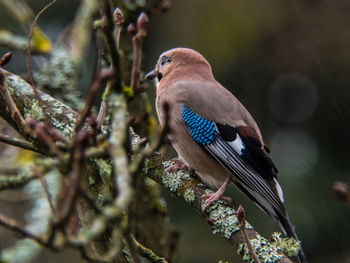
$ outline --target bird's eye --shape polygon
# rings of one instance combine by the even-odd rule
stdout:
[[[161,66],[163,66],[167,63],[171,62],[171,59],[169,57],[163,56],[161,59]]]

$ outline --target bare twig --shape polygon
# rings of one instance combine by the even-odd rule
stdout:
[[[113,15],[113,20],[115,25],[114,32],[114,36],[116,43],[117,50],[119,47],[119,43],[120,35],[123,23],[124,23],[124,17],[122,11],[117,7],[114,12]]]
[[[135,263],[141,263],[140,255],[142,256],[137,245],[138,245],[138,243],[133,235],[128,228],[127,231],[125,231],[124,235],[129,246],[130,252],[132,258]]]
[[[169,131],[170,116],[169,112],[170,112],[169,104],[165,103],[163,105],[165,114],[164,115],[164,124],[160,129],[159,135],[156,140],[152,143],[150,147],[146,148],[141,152],[137,154],[136,152],[135,157],[135,158],[131,165],[131,173],[133,174],[137,174],[140,170],[145,159],[146,158],[156,151],[158,151],[164,143],[167,135],[168,135]]]
[[[117,51],[119,47],[120,32],[121,33],[122,26],[124,22],[124,19],[122,11],[117,7],[113,13],[114,30],[113,35],[115,41],[116,47]],[[107,83],[98,114],[96,121],[97,121],[98,129],[100,130],[102,126],[103,122],[104,119],[107,112],[107,107],[106,98],[110,91],[111,87],[111,83]],[[102,50],[102,47],[99,48],[99,54]],[[111,65],[111,70],[113,67],[113,65]],[[120,72],[119,74],[119,79],[120,77]]]
[[[8,90],[5,80],[5,76],[3,71],[1,67],[0,70],[0,93],[5,101],[7,110],[12,119],[16,124],[20,130],[25,131],[26,123],[22,115],[18,109],[11,96]]]
[[[40,170],[37,166],[34,166],[33,168],[34,174],[36,174],[40,180],[40,181],[45,192],[47,197],[47,199],[53,214],[55,213],[55,208],[52,200],[52,196],[49,190],[48,185],[45,179]]]
[[[40,105],[41,102],[40,97],[36,88],[32,70],[31,57],[31,42],[33,35],[35,27],[39,18],[43,12],[44,12],[57,1],[55,0],[53,0],[45,6],[36,16],[31,26],[28,38],[27,58],[27,64],[30,80],[35,96],[38,101],[39,105]]]
[[[22,186],[24,185],[31,180],[36,178],[36,175],[35,175],[31,173],[30,174],[20,175],[13,175],[9,176],[9,175],[4,176],[0,176],[0,191],[4,190],[17,188]]]
[[[100,106],[98,115],[96,119],[97,123],[98,129],[101,130],[103,123],[105,117],[107,112],[107,104],[105,100],[106,99],[103,99]],[[108,84],[106,88],[107,90],[108,88]]]
[[[147,30],[149,23],[149,19],[146,13],[142,12],[138,18],[137,23],[137,33],[133,38],[133,60],[131,76],[131,88],[133,89],[134,93],[135,94],[136,94],[140,92],[140,70],[142,54],[142,45],[143,41],[147,34]],[[130,35],[132,31],[131,28],[128,28]]]
[[[4,226],[4,227],[22,235],[23,237],[32,239],[34,240],[41,245],[45,247],[48,247],[48,245],[43,238],[42,238],[31,233],[25,229],[17,222],[14,219],[8,218],[0,214],[0,225]]]
[[[168,263],[168,261],[164,259],[164,258],[157,255],[149,248],[146,247],[142,244],[138,242],[132,234],[130,234],[133,242],[136,248],[138,253],[143,257],[149,260],[153,263]]]
[[[105,37],[107,45],[108,50],[111,57],[111,59],[112,65],[115,71],[115,80],[114,85],[115,89],[118,93],[122,91],[121,78],[120,67],[119,54],[116,47],[116,43],[113,35],[114,33],[114,25],[113,18],[111,12],[111,8],[109,2],[109,0],[101,0],[102,2],[102,8],[104,16],[106,20],[104,25],[103,26],[103,30]]]
[[[169,236],[168,244],[168,250],[165,257],[168,262],[171,263],[175,261],[174,258],[176,254],[176,252],[178,248],[180,236],[180,232],[176,229],[172,229],[172,230]]]
[[[26,54],[27,65],[30,82],[34,94],[40,108],[43,109],[42,104],[41,98],[37,89],[33,75],[31,59],[31,43],[35,28],[35,27],[40,16],[51,6],[57,1],[53,0],[45,6],[36,16],[30,28],[30,32],[29,33]],[[50,120],[45,110],[43,113],[48,125],[50,122]]]
[[[84,123],[90,112],[93,105],[93,103],[97,96],[97,94],[103,82],[111,78],[114,74],[114,70],[110,69],[112,70],[106,70],[102,71],[98,77],[93,82],[90,86],[90,88],[86,100],[84,108],[81,113],[79,118],[76,123],[75,130],[78,131],[81,127],[83,123]]]
[[[12,52],[8,52],[6,53],[1,57],[0,62],[0,67],[2,67],[9,63],[11,59],[12,55]]]
[[[252,259],[257,263],[261,263],[254,250],[251,244],[246,230],[245,213],[244,208],[240,205],[237,210],[237,217],[239,224],[240,230],[251,255]]]
[[[26,122],[28,126],[33,132],[38,139],[43,142],[46,147],[50,150],[50,154],[54,154],[62,158],[62,154],[56,146],[55,142],[60,141],[66,142],[66,140],[60,135],[56,129],[52,127],[47,127],[46,123],[36,121],[36,120],[30,117],[31,118],[27,118],[27,122]]]
[[[83,151],[86,144],[87,135],[84,131],[78,134],[75,140],[75,145],[73,146],[72,161],[72,170],[69,174],[66,180],[66,187],[63,188],[60,194],[60,197],[64,198],[63,205],[58,209],[54,219],[54,226],[57,227],[63,226],[64,224],[69,218],[75,205],[79,190],[80,178],[82,172],[83,164]]]
[[[10,145],[18,147],[23,149],[32,151],[40,153],[44,153],[42,152],[36,148],[30,143],[24,140],[12,137],[7,135],[1,134],[0,135],[0,142],[6,143]]]

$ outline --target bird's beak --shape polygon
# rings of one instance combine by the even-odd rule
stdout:
[[[159,73],[154,70],[151,71],[145,75],[145,79],[150,80],[154,79],[157,75],[158,76]]]

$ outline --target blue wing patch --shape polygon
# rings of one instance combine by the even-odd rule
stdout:
[[[190,109],[186,106],[185,105],[181,105],[181,109],[182,111],[181,115],[183,119],[186,123],[190,131],[190,133],[193,138],[196,142],[201,144],[203,145],[207,145],[211,143],[214,139],[214,134],[216,127],[215,123],[211,121],[209,121],[202,117],[196,114]]]

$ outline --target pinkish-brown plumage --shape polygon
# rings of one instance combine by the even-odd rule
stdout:
[[[245,194],[276,221],[287,234],[297,239],[296,234],[283,205],[283,197],[282,190],[276,179],[277,170],[270,158],[262,138],[261,133],[256,123],[248,111],[231,93],[215,80],[210,65],[202,55],[192,49],[184,48],[175,48],[161,54],[154,71],[150,72],[146,77],[155,78],[157,87],[156,109],[161,125],[164,125],[165,114],[163,104],[169,104],[169,124],[170,130],[169,139],[181,159],[189,166],[194,169],[202,181],[211,186],[220,187],[216,193],[203,196],[206,200],[203,211],[222,196],[227,186],[231,181]],[[204,122],[209,122],[215,129],[200,126]],[[299,256],[301,262],[307,262],[302,250]],[[210,139],[199,138],[208,133],[212,133]],[[193,116],[197,117],[197,123],[192,122]],[[188,113],[183,113],[185,107]]]
[[[170,141],[182,160],[194,169],[203,182],[215,187],[221,186],[224,181],[228,176],[231,177],[230,173],[216,161],[209,157],[192,138],[189,133],[186,124],[181,117],[181,110],[178,105],[180,104],[191,105],[191,109],[195,112],[209,120],[214,121],[220,117],[222,123],[226,123],[233,126],[248,126],[257,139],[262,143],[261,134],[255,122],[249,113],[239,101],[226,89],[215,80],[210,66],[203,56],[193,50],[185,48],[175,48],[164,53],[159,57],[166,56],[170,56],[172,61],[167,67],[162,67],[158,62],[155,70],[162,73],[162,77],[157,86],[157,94],[156,105],[157,113],[162,126],[164,118],[162,108],[162,103],[168,103],[170,107],[170,131],[171,129]]]

